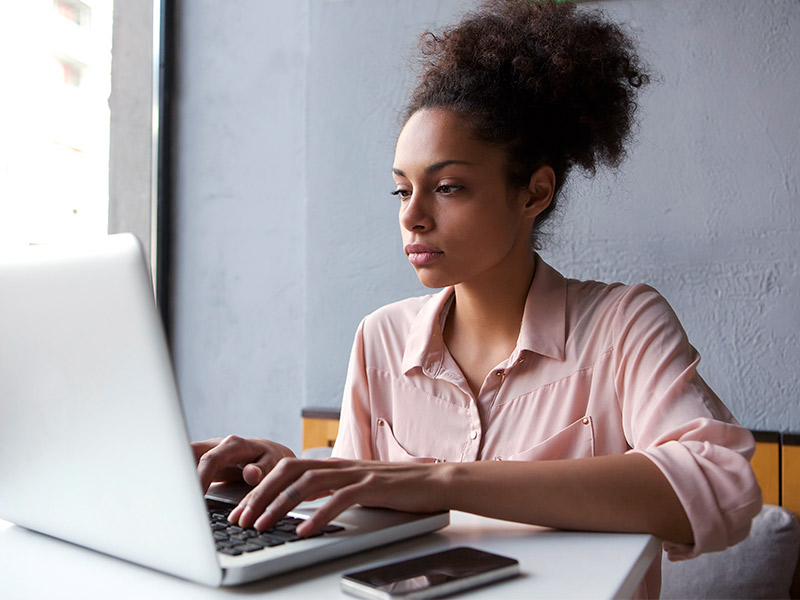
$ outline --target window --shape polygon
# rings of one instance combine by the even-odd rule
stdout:
[[[75,87],[80,87],[84,66],[76,62],[66,58],[56,58],[55,59],[59,65],[62,75],[63,83]]]
[[[54,0],[54,7],[56,14],[71,22],[76,25],[83,27],[89,27],[91,20],[91,8],[84,3],[76,0]]]
[[[0,213],[0,244],[9,243],[35,244],[106,233],[108,228],[109,100],[111,85],[111,47],[113,4],[110,0],[25,0],[7,5],[3,18],[12,24],[2,42],[10,70],[8,81],[18,82],[4,90],[3,109],[0,113]]]

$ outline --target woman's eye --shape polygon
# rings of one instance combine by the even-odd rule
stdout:
[[[411,194],[412,193],[408,190],[402,189],[397,189],[391,192],[391,194],[395,196],[400,197],[401,200],[404,200],[408,198]]]
[[[436,193],[443,194],[451,194],[463,188],[461,186],[450,184],[440,184],[436,189]]]

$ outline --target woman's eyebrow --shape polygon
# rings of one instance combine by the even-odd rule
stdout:
[[[425,172],[426,174],[430,174],[443,168],[454,164],[459,165],[471,165],[472,163],[464,160],[450,159],[435,163],[426,167]],[[392,172],[397,175],[405,177],[405,173],[400,169],[396,168],[392,168]]]

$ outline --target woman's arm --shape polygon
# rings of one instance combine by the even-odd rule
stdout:
[[[646,532],[677,543],[692,543],[692,534],[688,519],[670,485],[655,465],[642,455],[630,454],[595,458],[532,462],[487,462],[430,464],[388,463],[338,460],[322,461],[282,460],[229,516],[239,526],[266,529],[304,499],[332,493],[331,499],[297,530],[302,536],[313,533],[350,506],[357,504],[420,512],[455,509],[496,518],[567,529],[626,532]]]
[[[675,493],[659,469],[644,456],[637,453],[593,458],[530,462],[482,462],[469,465],[447,464],[449,484],[444,487],[450,507],[491,517],[567,529],[624,532],[645,532],[673,542],[691,544],[693,537],[688,519]]]

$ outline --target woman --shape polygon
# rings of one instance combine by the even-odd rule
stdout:
[[[671,558],[686,558],[743,540],[762,501],[748,462],[755,444],[697,374],[698,356],[666,301],[649,287],[566,280],[534,253],[539,229],[556,206],[565,179],[575,165],[591,173],[600,165],[618,166],[632,125],[637,89],[648,81],[629,40],[616,26],[571,5],[519,1],[491,2],[447,32],[422,36],[424,73],[413,93],[397,143],[393,168],[404,249],[422,284],[442,292],[389,305],[364,318],[357,331],[346,384],[340,429],[332,461],[296,460],[289,449],[272,442],[231,437],[194,444],[202,485],[236,476],[256,486],[229,517],[235,524],[265,529],[304,498],[332,496],[297,532],[309,535],[354,503],[416,511],[455,509],[510,520],[569,529],[646,532],[659,536]],[[653,566],[641,594],[658,595],[658,565]]]

